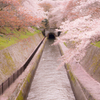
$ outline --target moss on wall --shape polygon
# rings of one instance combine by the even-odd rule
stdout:
[[[19,92],[15,98],[17,99],[15,100],[25,100],[27,96],[30,85],[32,80],[34,76],[35,71],[38,63],[39,59],[41,56],[44,46],[45,45],[43,45],[38,52],[37,52],[35,57],[33,61],[31,62],[34,64],[30,66],[30,71],[27,73],[25,74],[27,74],[23,83],[21,87],[20,88]],[[46,42],[46,39],[45,40]],[[45,42],[44,41],[44,43],[45,43]]]
[[[76,81],[75,76],[73,74],[70,69],[70,65],[68,64],[66,64],[67,69],[71,80],[74,84]]]
[[[99,66],[100,68],[100,61],[99,63],[100,58],[100,54],[96,55],[94,55],[92,59],[92,64],[89,68],[90,70],[93,66],[94,70],[93,71],[95,74],[95,70],[96,72]]]
[[[31,73],[29,73],[27,77],[27,81],[30,82],[31,77]]]
[[[12,58],[8,52],[4,52],[3,54],[5,58],[6,62],[7,63],[3,63],[2,66],[1,70],[3,74],[8,75],[12,75],[10,74],[14,71],[15,67],[14,69],[15,65],[14,62]]]
[[[100,82],[100,48],[96,47],[98,46],[92,45],[90,44],[89,48],[87,48],[87,51],[85,55],[81,61],[80,63],[84,68],[89,75],[97,81]],[[97,42],[98,45],[100,42]]]
[[[69,73],[69,74],[72,82],[75,83],[75,79],[74,76],[70,70]]]
[[[8,77],[9,77],[16,71],[21,67],[22,67],[22,64],[26,62],[25,61],[29,58],[30,54],[32,54],[32,53],[36,47],[40,42],[43,38],[43,35],[40,33],[36,33],[37,32],[41,32],[37,30],[36,29],[35,33],[30,33],[27,32],[23,35],[25,35],[25,38],[21,39],[21,41],[16,41],[17,43],[13,45],[9,46],[9,47],[2,50],[0,50],[0,83],[4,82]],[[3,47],[3,48],[7,46],[9,45],[6,45],[8,40],[5,42],[4,37],[0,37],[0,39],[2,38],[4,39],[0,40],[0,44],[1,42],[2,41],[6,46]],[[9,29],[6,30],[10,31]],[[1,44],[0,47],[1,49]],[[20,35],[21,37],[21,34]],[[29,82],[29,79],[28,80]]]
[[[35,70],[31,70],[30,71],[27,76],[20,90],[19,91],[18,95],[16,99],[17,100],[25,100],[25,99],[27,95],[28,89],[29,91],[29,86],[31,83],[32,77],[32,73],[31,75],[32,71],[33,71]],[[34,65],[33,68],[34,69]]]
[[[20,91],[19,95],[16,100],[24,100],[22,91]]]

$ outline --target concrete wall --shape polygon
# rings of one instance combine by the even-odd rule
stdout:
[[[67,73],[68,76],[71,84],[74,95],[76,99],[77,100],[87,100],[85,96],[83,90],[82,92],[82,88],[79,83],[76,77],[72,71],[69,64],[65,63],[65,66]],[[62,43],[60,43],[59,46],[60,50],[62,55],[64,55],[66,51],[66,48],[64,44]]]
[[[96,47],[97,46],[90,45],[90,46],[87,50],[86,54],[83,59],[82,59],[80,63],[81,63],[81,64],[87,72],[88,73],[92,76],[90,77],[92,77],[97,81],[100,83],[100,48]]]
[[[21,41],[16,44],[13,45],[0,51],[0,84],[3,82],[17,70],[21,67],[23,66],[23,65],[32,53],[36,47],[40,42],[43,38],[43,35],[40,33],[39,33],[35,34],[35,35]]]
[[[44,45],[46,41],[46,38],[40,47],[31,61],[25,70],[15,81],[3,94],[3,95],[0,96],[0,100],[25,100],[27,96],[30,86],[32,80],[34,76],[35,72],[36,69],[40,58],[44,47]],[[18,65],[23,65],[24,63],[33,52],[34,50],[44,37],[43,36],[41,33],[38,33],[36,34],[32,37],[30,37],[31,42],[30,43],[26,40],[29,40],[29,38],[19,42],[19,43],[16,44],[8,48],[7,48],[3,51],[1,51],[1,53],[6,52],[8,54],[9,54],[11,60],[10,61],[7,59],[5,59],[5,62],[9,61],[9,63],[10,65],[13,62],[15,66],[7,66],[8,69],[6,70],[10,71],[10,68],[14,68],[12,67],[16,68],[11,72],[8,72],[12,74],[12,72],[15,72],[20,66]],[[9,73],[7,77],[11,76],[10,75]],[[2,65],[4,64],[3,61],[2,61]],[[20,61],[19,61],[20,59],[24,59]],[[3,57],[1,60],[4,60]],[[4,63],[7,65],[8,63]],[[4,76],[6,76],[5,74],[7,73],[5,73]]]
[[[100,57],[99,58],[100,52],[100,48],[98,48],[92,45],[90,45],[90,46],[87,50],[87,52],[85,56],[80,63],[75,62],[75,60],[73,59],[65,66],[70,80],[74,94],[75,94],[76,100],[100,100],[100,87],[99,78],[100,74],[97,73],[100,73],[99,71],[100,67],[99,65],[100,61],[99,63]],[[67,47],[62,43],[60,43],[60,49],[62,54],[66,54],[64,53],[67,52]],[[71,44],[67,45],[69,47],[74,48],[74,45],[69,45]]]
[[[51,33],[55,35],[53,36],[58,36],[58,32],[56,32],[54,28],[50,28],[52,29],[45,29],[45,36],[48,36],[50,32]]]
[[[25,71],[20,77],[18,80],[19,82],[21,80],[20,84],[22,85],[17,84],[17,85],[18,86],[14,87],[13,92],[14,93],[10,94],[7,100],[26,100],[30,87],[32,81],[34,77],[35,72],[37,68],[38,63],[42,53],[44,46],[44,45],[46,41],[46,38],[43,43],[40,47],[36,54],[35,55],[30,63]],[[15,85],[17,82],[16,80]]]

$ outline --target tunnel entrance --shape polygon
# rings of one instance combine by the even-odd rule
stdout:
[[[55,39],[55,37],[54,33],[49,33],[48,35],[48,39]]]

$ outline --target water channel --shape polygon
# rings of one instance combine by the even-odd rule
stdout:
[[[65,69],[63,65],[61,68],[62,69],[56,70],[60,63],[60,61],[58,60],[61,56],[59,49],[57,45],[55,46],[51,46],[51,44],[55,41],[52,39],[48,39],[45,45],[43,53],[37,69],[32,83],[31,86],[27,99],[28,100],[75,100],[74,94],[73,94],[69,80]]]

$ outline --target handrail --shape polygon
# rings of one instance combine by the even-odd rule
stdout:
[[[27,67],[28,65],[31,61],[35,54],[39,48],[40,46],[43,42],[45,38],[45,36],[43,39],[35,49],[31,56],[29,58],[21,68],[19,69],[14,73],[5,81],[0,85],[0,95],[2,95],[7,88],[13,83],[14,83],[14,82],[24,71]]]

